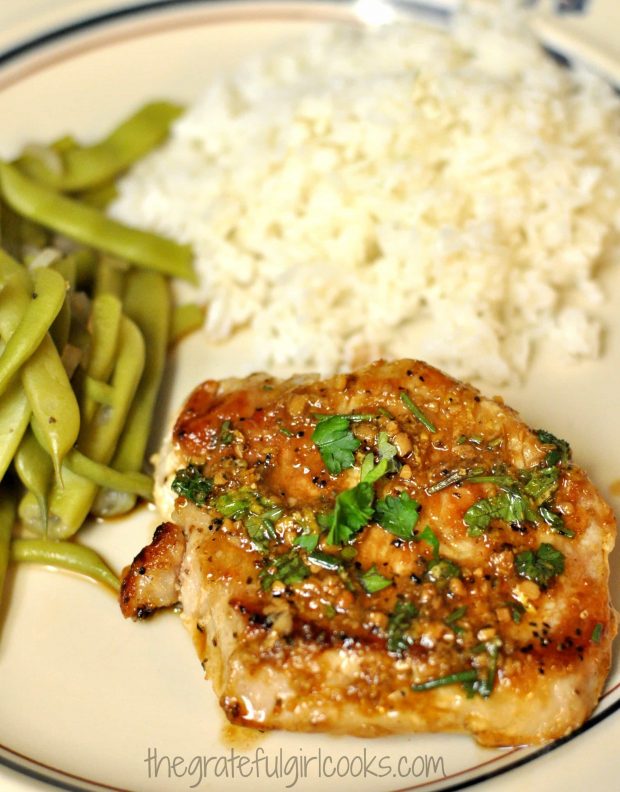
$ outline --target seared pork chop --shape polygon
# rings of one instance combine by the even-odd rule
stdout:
[[[156,497],[167,522],[125,573],[120,600],[124,615],[138,617],[178,600],[200,657],[229,720],[246,726],[367,735],[416,731],[469,731],[484,745],[538,743],[565,735],[580,725],[596,705],[608,671],[616,621],[608,593],[608,556],[615,538],[615,516],[582,470],[571,462],[569,445],[545,431],[532,431],[499,399],[489,399],[422,362],[383,362],[323,381],[307,378],[279,381],[263,375],[220,383],[208,380],[193,392],[175,424],[170,446],[162,453]]]

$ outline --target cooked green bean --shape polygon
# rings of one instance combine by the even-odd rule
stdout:
[[[59,312],[56,318],[50,327],[49,332],[57,349],[62,353],[68,343],[71,326],[71,295],[69,291],[65,296]]]
[[[5,200],[14,210],[48,228],[86,245],[119,257],[140,266],[194,282],[196,278],[192,268],[192,257],[191,248],[160,236],[123,225],[95,209],[62,195],[22,174],[16,167],[0,162],[0,190]]]
[[[205,312],[203,307],[193,303],[190,303],[178,306],[173,309],[171,317],[169,338],[169,342],[173,344],[177,343],[180,339],[200,328],[204,324]]]
[[[182,113],[182,107],[166,102],[154,102],[144,106],[126,120],[101,142],[87,147],[72,147],[60,153],[60,168],[47,167],[44,158],[26,154],[21,157],[18,164],[31,176],[53,188],[65,191],[75,191],[89,189],[108,182],[165,139],[172,123]]]
[[[82,248],[69,254],[66,258],[71,260],[75,266],[75,281],[72,285],[73,289],[89,291],[94,280],[98,264],[98,256],[95,251],[88,249]],[[65,274],[59,269],[60,273]]]
[[[95,410],[97,404],[113,405],[115,395],[113,387],[107,383],[95,379],[87,375],[84,379],[84,395],[95,403],[94,406]]]
[[[0,490],[0,601],[1,601],[10,554],[11,537],[16,515],[15,502],[12,493],[5,489]]]
[[[104,465],[109,464],[122,431],[144,367],[145,352],[144,341],[137,327],[128,318],[122,317],[117,360],[111,383],[115,391],[114,406],[101,405],[95,413],[92,420],[83,424],[77,444],[80,451],[94,461]],[[75,533],[83,523],[90,510],[98,490],[96,483],[74,473],[65,466],[63,470],[64,489],[56,482],[52,487],[50,498],[50,514],[49,529],[50,535],[60,538],[65,538]]]
[[[33,413],[44,435],[44,447],[51,455],[57,478],[61,481],[61,463],[67,451],[75,444],[80,428],[80,416],[78,404],[67,374],[51,337],[47,335],[35,352],[22,368],[21,379]]]
[[[124,292],[124,282],[126,273],[128,269],[128,265],[112,257],[103,255],[100,259],[96,272],[94,293],[96,297],[105,294],[111,294],[121,299]]]
[[[50,264],[50,268],[60,274],[69,285],[70,289],[75,289],[77,276],[77,257],[73,254],[65,256],[61,256]]]
[[[23,285],[30,283],[28,271],[1,248],[0,249],[0,286],[3,286],[7,279],[14,277],[19,277]]]
[[[51,482],[53,469],[51,458],[41,446],[32,431],[27,431],[14,458],[14,468],[19,478],[26,490],[32,493],[38,504],[41,522],[45,528],[47,524],[47,497]]]
[[[136,472],[121,472],[111,467],[98,463],[87,457],[76,449],[72,449],[65,458],[65,464],[73,473],[91,480],[100,487],[108,488],[131,494],[138,495],[146,500],[152,501],[152,493],[153,483],[151,478],[144,474]]]
[[[117,184],[113,181],[80,193],[75,196],[82,202],[97,209],[102,210],[106,209],[118,195]]]
[[[16,258],[21,258],[22,252],[22,218],[4,201],[0,200],[0,238],[2,242],[2,246],[7,253]]]
[[[92,339],[90,360],[88,366],[88,374],[94,379],[107,382],[112,373],[117,355],[122,316],[122,303],[117,297],[111,294],[103,294],[93,299],[90,326]]]
[[[0,399],[0,480],[1,482],[14,456],[28,426],[31,415],[31,409],[21,383],[18,379],[13,381]]]
[[[14,539],[11,545],[11,558],[13,562],[42,564],[71,571],[88,577],[109,587],[116,591],[120,591],[120,582],[118,578],[92,549],[77,544],[72,542],[43,539]]]
[[[39,504],[35,496],[30,491],[24,491],[20,499],[18,506],[18,516],[20,521],[23,526],[37,533],[46,535],[46,526],[43,522]]]
[[[92,301],[90,321],[90,353],[81,401],[81,408],[83,420],[87,423],[91,421],[97,408],[97,403],[109,403],[109,387],[107,383],[112,373],[117,355],[122,316],[122,302],[112,294],[100,294]],[[108,396],[105,401],[100,398],[104,390],[108,392]],[[100,387],[94,385],[95,381],[100,383]],[[94,392],[98,387],[99,393]]]
[[[168,286],[164,278],[156,273],[133,271],[127,279],[124,306],[125,314],[135,322],[143,335],[148,353],[146,364],[121,437],[112,462],[112,467],[123,472],[139,471],[142,467],[150,433],[153,414],[164,370],[168,338],[168,330],[170,311],[170,296]],[[135,503],[135,498],[128,494],[124,497],[115,492],[104,490],[97,497],[94,512],[102,516],[122,513],[130,510]]]
[[[114,392],[114,404],[110,406],[104,405],[99,408],[91,423],[84,423],[78,439],[78,446],[81,451],[96,461],[106,464],[111,459],[142,375],[145,359],[145,345],[143,337],[136,325],[126,317],[122,317],[119,336],[118,355],[111,382]]]
[[[32,412],[40,426],[45,438],[44,446],[52,457],[57,476],[60,476],[61,463],[65,452],[75,444],[79,430],[80,420],[79,409],[76,398],[57,350],[49,335],[45,335],[42,341],[21,368],[21,381]],[[0,296],[0,335],[6,344],[18,327],[29,305],[30,279],[26,270],[7,257],[0,256],[0,277],[4,276],[4,283]]]
[[[43,268],[35,271],[33,275],[33,292],[31,298],[11,336],[6,341],[6,346],[0,357],[0,395],[5,391],[11,379],[42,342],[63,304],[66,293],[66,283],[62,276],[53,270]],[[0,296],[0,306],[3,301]]]

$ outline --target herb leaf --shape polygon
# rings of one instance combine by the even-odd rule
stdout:
[[[348,416],[335,415],[320,417],[312,435],[312,439],[319,451],[328,471],[332,474],[337,474],[354,465],[354,453],[361,443],[353,434],[350,429],[351,418]]]
[[[459,683],[475,682],[477,679],[477,672],[472,669],[429,680],[422,683],[411,685],[413,692],[421,692],[448,685]]]
[[[319,541],[319,534],[308,533],[306,534],[302,534],[296,537],[293,543],[294,546],[299,547],[305,550],[310,554],[316,549]]]
[[[465,523],[468,527],[469,536],[481,536],[489,526],[492,520],[499,519],[509,523],[516,522],[521,522],[525,520],[536,521],[536,515],[526,497],[516,489],[510,489],[489,498],[482,499],[473,504],[465,513],[463,517]]]
[[[467,614],[467,606],[461,606],[456,608],[444,619],[444,623],[452,628],[453,631],[458,634],[463,632],[464,628],[460,625],[457,622]]]
[[[308,557],[310,562],[330,571],[336,571],[343,567],[341,559],[334,555],[321,552],[322,551],[314,551]]]
[[[268,566],[259,573],[259,577],[261,581],[261,588],[265,591],[270,591],[275,581],[280,581],[288,585],[302,581],[310,575],[310,571],[298,553],[293,550],[291,550],[278,556],[269,562]]]
[[[544,462],[548,466],[554,466],[560,464],[566,465],[571,460],[571,449],[568,442],[555,436],[550,432],[541,429],[534,432],[542,444],[553,446],[552,450],[549,451]]]
[[[421,423],[422,423],[429,432],[434,433],[438,430],[432,422],[412,400],[408,393],[401,391],[401,399],[403,403],[407,408],[416,418]]]
[[[522,618],[526,611],[525,607],[519,602],[514,600],[510,600],[505,603],[509,610],[510,608],[512,620],[515,624],[519,624],[522,620]]]
[[[377,447],[380,459],[392,460],[397,454],[397,450],[396,446],[389,442],[389,440],[387,432],[380,432],[378,436]]]
[[[322,526],[329,529],[327,540],[329,545],[340,545],[349,541],[353,535],[360,531],[371,520],[373,513],[374,490],[372,484],[366,482],[362,482],[356,486],[339,494],[336,499],[334,510],[318,521]]]
[[[231,420],[224,420],[220,428],[220,442],[224,445],[229,445],[232,441],[234,436],[231,430]]]
[[[212,490],[213,484],[212,479],[205,477],[198,466],[190,465],[177,471],[171,485],[173,491],[200,506],[205,504]]]
[[[414,639],[407,633],[414,619],[418,614],[418,609],[413,603],[407,600],[399,598],[396,603],[394,609],[389,618],[387,634],[387,647],[389,652],[393,653],[402,654],[414,643]]]
[[[364,458],[361,470],[361,481],[372,484],[385,475],[388,470],[390,462],[386,459],[381,459],[375,466],[374,461],[374,457],[372,453],[368,453]]]
[[[407,540],[415,539],[413,531],[419,517],[419,503],[410,497],[408,493],[402,491],[399,496],[389,496],[377,501],[375,519],[384,529],[401,538]]]
[[[432,530],[428,524],[421,532],[416,535],[415,539],[418,541],[426,541],[431,546],[435,560],[439,558],[439,540],[436,535]]]
[[[260,514],[251,514],[245,521],[246,530],[249,537],[259,550],[263,552],[267,552],[270,540],[276,540],[277,536],[275,530],[274,523],[283,515],[283,508],[275,506],[266,510]]]
[[[428,563],[427,570],[425,577],[430,581],[434,583],[442,583],[452,578],[461,577],[461,569],[456,563],[446,558],[440,557],[432,560]]]
[[[520,576],[531,580],[540,585],[545,586],[554,578],[564,571],[565,559],[564,555],[552,545],[547,543],[542,543],[536,551],[528,550],[515,555],[515,569]]]
[[[547,467],[542,469],[532,471],[523,487],[523,492],[532,499],[536,506],[541,504],[548,500],[557,488],[558,484],[559,472],[557,467]]]
[[[224,493],[215,499],[215,507],[224,517],[228,517],[235,520],[241,519],[249,512],[250,508],[256,500],[255,496],[249,490],[239,489]]]
[[[382,590],[391,585],[392,585],[392,580],[381,575],[378,571],[375,564],[373,566],[358,577],[364,589],[368,594],[372,594]]]
[[[556,533],[572,538],[575,536],[575,532],[567,527],[562,516],[553,511],[545,505],[539,507],[538,511],[543,521],[553,529]]]

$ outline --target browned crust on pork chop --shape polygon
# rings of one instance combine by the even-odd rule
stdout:
[[[184,618],[229,720],[254,727],[371,735],[413,731],[471,731],[483,745],[538,743],[565,735],[581,724],[596,705],[608,672],[616,621],[608,596],[608,556],[615,538],[615,516],[587,477],[548,437],[531,431],[513,410],[425,364],[408,360],[373,365],[329,380],[277,380],[261,375],[221,384],[210,380],[194,390],[176,422],[168,465],[174,469],[194,465],[213,487],[203,504],[178,496],[173,517],[186,536],[169,549],[172,569],[179,569],[179,553],[184,553],[179,585]],[[361,465],[370,454],[380,463],[380,440],[397,450],[389,471],[372,484],[375,510],[364,526],[345,541],[327,544],[327,527],[338,497],[359,485]],[[359,443],[352,466],[332,474],[312,435],[321,415],[369,416],[347,427]],[[397,536],[378,521],[377,503],[388,498],[416,500],[418,519],[410,536]],[[531,510],[493,513],[484,527],[468,523],[472,508],[511,493]],[[556,566],[549,578],[535,582],[522,563],[530,552],[535,561],[550,546]],[[230,515],[227,502],[247,492],[253,511]],[[393,628],[399,612],[413,610],[397,646]],[[277,565],[290,559],[304,567],[303,575],[286,577]],[[277,510],[266,535],[248,517],[268,513]],[[148,560],[135,560],[122,589],[127,592]],[[362,580],[374,570],[388,583],[370,592]],[[318,536],[314,552],[294,544],[310,533]],[[124,615],[136,615],[139,597],[124,602]],[[553,484],[540,496],[540,482],[546,475]],[[172,476],[160,484],[161,493],[170,486]]]

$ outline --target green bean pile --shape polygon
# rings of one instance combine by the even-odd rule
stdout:
[[[196,305],[172,306],[168,279],[173,276],[194,282],[191,249],[170,240],[117,223],[105,214],[106,205],[115,195],[115,180],[139,158],[164,140],[182,108],[167,102],[153,102],[138,111],[98,144],[81,147],[69,136],[47,146],[28,146],[13,163],[0,162],[0,594],[9,561],[42,563],[79,572],[118,590],[119,579],[93,551],[72,539],[90,514],[103,517],[128,513],[140,499],[152,500],[152,478],[143,472],[152,419],[162,379],[169,342],[202,324],[202,310]]]

